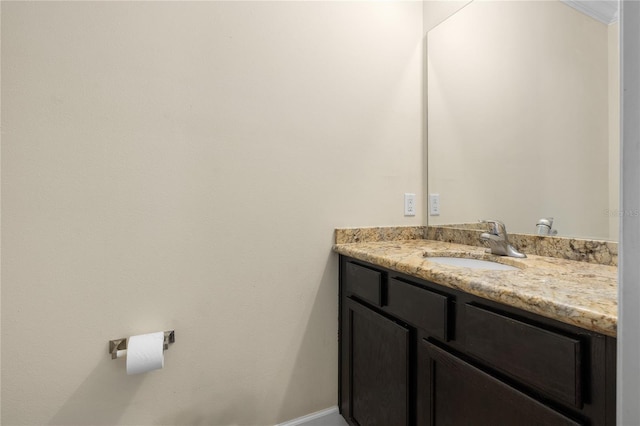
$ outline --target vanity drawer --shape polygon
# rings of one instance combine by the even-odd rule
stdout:
[[[347,261],[345,271],[346,275],[345,279],[346,287],[346,292],[374,304],[378,306],[382,306],[383,273],[379,271]]]
[[[448,340],[448,323],[449,297],[434,292],[414,285],[396,278],[391,278],[388,283],[387,300],[387,305],[386,310],[401,319],[427,332],[432,336],[444,340]]]
[[[582,350],[580,340],[544,329],[535,325],[523,322],[470,304],[465,304],[465,345],[469,353],[488,363],[493,367],[530,386],[571,405],[578,407],[582,407]]]
[[[420,363],[428,367],[425,372],[430,386],[425,397],[421,400],[424,419],[419,424],[465,426],[470,425],[495,426],[580,426],[586,424],[578,420],[575,420],[501,381],[489,373],[446,350],[423,339],[420,345]]]

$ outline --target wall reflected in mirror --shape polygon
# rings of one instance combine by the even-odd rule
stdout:
[[[553,228],[562,236],[617,240],[619,217],[619,63],[618,23],[605,24],[559,1],[500,1],[474,0],[427,33],[428,194],[440,194],[440,216],[428,216],[429,225],[475,222],[479,219],[498,219],[505,223],[509,232],[535,234],[540,218],[554,217]]]

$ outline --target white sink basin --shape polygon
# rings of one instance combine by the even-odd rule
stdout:
[[[513,266],[491,261],[477,259],[456,257],[442,257],[438,256],[436,257],[426,257],[427,260],[435,263],[453,266],[470,268],[474,269],[497,270],[509,271],[514,270],[519,270],[519,268]]]

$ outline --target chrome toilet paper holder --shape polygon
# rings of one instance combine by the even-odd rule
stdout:
[[[126,350],[128,338],[121,338],[119,339],[114,339],[109,341],[109,353],[111,354],[111,358],[114,359],[118,358],[118,351]],[[170,344],[175,343],[175,330],[170,330],[168,331],[164,331],[164,335],[163,350],[167,350]]]

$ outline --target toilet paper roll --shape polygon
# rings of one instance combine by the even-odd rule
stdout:
[[[137,374],[163,368],[164,362],[163,350],[164,332],[151,333],[129,337],[127,344],[126,363],[127,375]]]

